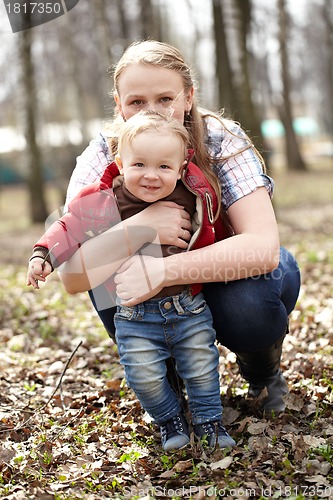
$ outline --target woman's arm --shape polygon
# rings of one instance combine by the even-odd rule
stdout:
[[[117,293],[127,306],[133,305],[154,296],[163,287],[178,284],[183,284],[213,282],[226,282],[270,272],[277,267],[279,260],[279,239],[276,221],[272,205],[266,188],[262,187],[235,202],[229,209],[228,213],[235,232],[234,236],[207,247],[170,256],[162,260],[150,258],[146,263],[145,268],[146,275],[148,270],[149,285],[142,270],[142,265],[135,257],[126,262],[119,270],[115,278],[117,285]]]
[[[226,282],[258,275],[270,272],[278,266],[280,246],[277,226],[274,211],[266,188],[262,187],[258,189],[251,194],[240,199],[230,207],[228,213],[235,235],[208,247],[191,252],[184,253],[179,255],[180,262],[176,263],[176,256],[172,256],[166,264],[166,279],[170,284],[179,283],[186,283],[187,279],[191,277],[191,270],[194,266],[199,271],[199,275],[195,282]],[[177,265],[180,269],[180,274],[176,271]]]
[[[60,278],[67,292],[73,294],[92,289],[104,282],[115,273],[119,266],[145,244],[150,242],[173,245],[186,249],[189,244],[183,239],[189,239],[191,226],[189,214],[180,206],[172,202],[157,202],[141,212],[101,234],[83,243],[79,250],[64,264],[58,269]]]

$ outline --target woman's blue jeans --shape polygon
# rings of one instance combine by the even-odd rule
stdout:
[[[118,306],[115,316],[116,338],[120,360],[124,367],[127,383],[134,391],[142,406],[159,425],[180,413],[181,405],[167,378],[166,360],[171,357],[175,358],[177,371],[185,383],[193,424],[221,420],[222,414],[218,368],[219,354],[215,342],[216,337],[212,324],[212,316],[201,292],[193,297],[186,291],[179,295],[150,300],[133,307]]]
[[[262,350],[274,344],[286,331],[288,320],[288,316],[294,308],[299,294],[300,284],[300,272],[294,256],[282,246],[280,253],[280,264],[272,273],[226,283],[211,283],[204,286],[204,295],[212,313],[218,341],[234,352],[253,352]]]

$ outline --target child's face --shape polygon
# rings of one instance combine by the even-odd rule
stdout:
[[[121,156],[116,158],[120,172],[124,177],[124,182],[126,187],[133,195],[142,200],[147,202],[152,203],[165,197],[172,193],[176,185],[177,181],[181,176],[181,172],[184,162],[184,146],[180,138],[173,134],[158,133],[157,131],[146,131],[139,134],[132,140],[131,144],[126,144],[121,151]]]

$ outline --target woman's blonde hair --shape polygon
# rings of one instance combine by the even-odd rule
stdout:
[[[113,94],[119,93],[118,85],[120,76],[124,69],[133,64],[142,63],[173,70],[181,75],[185,94],[195,88],[196,84],[190,68],[186,63],[182,55],[178,49],[168,44],[154,40],[146,40],[132,43],[127,49],[113,70],[114,87]],[[224,128],[226,128],[220,115],[199,109],[195,97],[194,97],[191,109],[189,113],[185,113],[184,124],[189,134],[191,148],[194,150],[194,155],[193,160],[203,172],[216,193],[218,201],[218,209],[216,219],[221,211],[221,186],[211,167],[217,160],[211,156],[205,144],[206,130],[206,125],[205,118],[210,117],[217,118]],[[248,141],[248,143],[240,153],[246,149],[253,148],[252,142],[245,136]],[[110,147],[113,154],[116,146],[110,138]],[[117,108],[115,111],[116,121],[121,120]]]

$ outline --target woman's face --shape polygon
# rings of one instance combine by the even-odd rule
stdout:
[[[181,75],[174,70],[147,64],[140,63],[138,64],[133,64],[125,68],[119,76],[117,93],[115,93],[114,97],[120,113],[123,118],[127,120],[132,116],[143,110],[149,110],[161,113],[172,117],[182,123],[184,122],[184,113],[190,111],[192,106],[194,88],[185,93]]]

